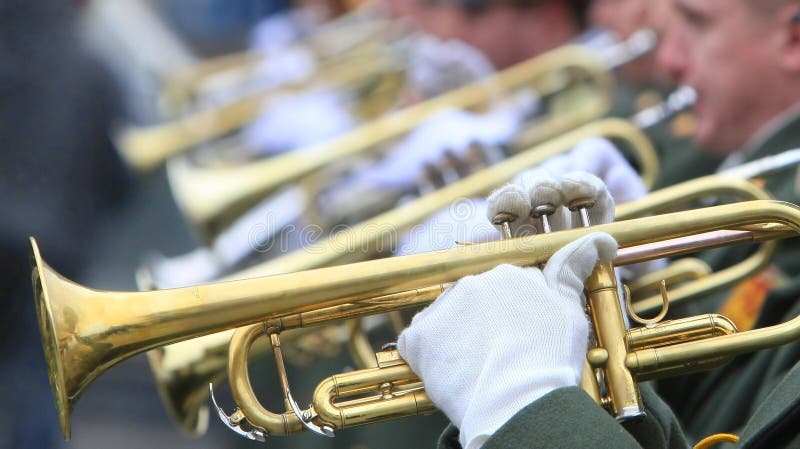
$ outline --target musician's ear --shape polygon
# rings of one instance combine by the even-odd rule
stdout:
[[[783,68],[795,74],[800,74],[800,2],[793,2],[781,10],[778,15],[779,25],[784,31],[780,51],[780,61]]]

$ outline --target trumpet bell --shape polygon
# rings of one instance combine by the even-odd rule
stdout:
[[[67,373],[64,361],[61,356],[64,352],[56,325],[56,321],[53,319],[54,311],[50,299],[48,286],[51,282],[55,283],[61,281],[56,273],[46,264],[42,261],[36,239],[30,238],[31,249],[30,262],[31,266],[33,287],[37,312],[37,316],[40,328],[42,342],[48,367],[48,375],[61,429],[65,439],[70,439],[70,413],[79,392],[70,390],[66,379],[74,377]]]

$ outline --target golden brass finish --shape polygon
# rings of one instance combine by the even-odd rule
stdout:
[[[444,283],[487,270],[499,264],[533,265],[547,261],[557,249],[592,231],[609,232],[622,247],[614,263],[633,263],[661,257],[662,249],[654,246],[657,241],[669,247],[670,239],[692,236],[700,243],[703,233],[727,230],[738,241],[788,237],[800,231],[800,209],[791,204],[771,201],[755,201],[698,210],[691,214],[679,213],[644,218],[536,236],[479,244],[442,251],[379,260],[260,278],[149,292],[113,292],[88,289],[63,278],[42,261],[35,240],[31,239],[32,279],[45,352],[50,368],[50,379],[63,433],[68,438],[70,410],[87,385],[109,367],[133,355],[152,348],[236,327],[285,318],[287,323],[302,323],[307,312],[322,322],[321,309],[329,308],[337,315],[350,308],[357,316],[360,302],[385,312],[395,300],[404,305],[416,303],[414,286],[430,286],[420,291],[429,295]],[[790,341],[800,336],[799,318],[788,323],[764,330],[723,336],[692,343],[633,351],[625,357],[625,365],[637,379],[663,370],[690,369],[703,359],[724,357]],[[694,248],[682,243],[682,250],[694,251],[705,246],[698,242]],[[246,352],[232,346],[231,351],[242,355],[242,363],[246,363]],[[622,401],[629,401],[630,395],[622,394]],[[241,379],[231,379],[235,387]],[[247,420],[258,420],[257,416],[248,416]]]
[[[166,373],[156,374],[156,379],[170,379],[173,386],[169,387],[159,384],[162,395],[180,426],[190,433],[195,433],[188,423],[198,422],[198,415],[202,413],[208,396],[208,382],[216,383],[225,378],[227,361],[224,356],[232,332],[227,332],[225,337],[217,340],[209,336],[179,344],[188,347],[194,346],[193,352],[201,351],[207,354],[222,354],[215,357],[209,356],[198,366],[176,365]],[[718,195],[734,195],[741,198],[768,198],[767,194],[747,181],[718,176],[709,176],[655,192],[643,200],[618,207],[618,218],[622,219],[645,215],[646,213],[680,208],[695,199]],[[664,279],[676,284],[685,276],[694,279],[707,275],[710,270],[703,262],[693,258],[683,258],[674,263],[665,271],[653,273],[654,285]],[[348,343],[352,353],[357,355],[354,359],[359,368],[369,368],[364,362],[372,359],[374,354],[362,332],[356,332]],[[740,273],[755,269],[750,261],[754,260],[759,264],[768,256],[763,250],[736,269]],[[321,323],[307,315],[305,318],[294,318],[307,326]],[[269,345],[260,344],[258,339],[251,353],[264,353]],[[158,349],[169,354],[180,353],[181,349],[169,347]],[[670,296],[673,301],[681,301],[681,288],[676,293],[674,289]],[[336,319],[347,319],[352,311],[342,311]],[[373,225],[373,229],[389,228],[387,223]],[[645,278],[635,284],[643,288],[649,281]],[[661,296],[656,296],[652,303],[661,307]],[[369,311],[362,305],[357,306],[367,314],[379,313],[376,311]],[[285,328],[299,327],[298,323],[286,323]],[[698,292],[707,287],[701,284],[692,290]],[[331,310],[316,315],[332,317]],[[655,305],[645,310],[653,314]],[[775,245],[771,242],[766,242],[766,249]],[[292,271],[299,271],[302,267],[294,266]],[[355,247],[360,247],[360,241]]]
[[[358,12],[352,15],[341,17],[330,23],[321,25],[316,33],[300,42],[289,46],[288,51],[311,52],[318,58],[323,70],[332,63],[358,52],[363,55],[364,47],[384,46],[389,41],[406,34],[401,24],[396,23],[370,16],[369,12]],[[221,80],[225,79],[227,86],[246,83],[260,76],[259,65],[271,63],[266,55],[257,51],[247,51],[211,58],[180,71],[167,80],[159,102],[170,112],[185,110],[209,84],[219,85]]]
[[[303,251],[298,251],[231,276],[231,280],[314,268],[366,258],[371,252],[345,254],[347,248],[354,249],[367,248],[390,244],[380,232],[402,232],[458,199],[483,193],[509,179],[520,170],[534,165],[559,152],[565,151],[586,138],[601,135],[623,143],[632,149],[647,178],[654,181],[657,168],[657,161],[653,148],[644,134],[637,128],[622,120],[606,119],[580,128],[552,142],[531,149],[495,166],[482,173],[477,174],[411,202],[395,210],[382,214],[343,233],[310,246]],[[162,395],[174,397],[171,402],[183,403],[182,413],[173,414],[179,423],[195,422],[203,400],[208,394],[207,383],[224,378],[225,360],[221,358],[214,358],[214,363],[207,359],[198,375],[194,376],[194,370],[188,370],[190,377],[186,379],[186,371],[177,369],[169,375],[184,392],[179,395],[175,393]],[[349,344],[358,368],[366,368],[366,362],[372,358],[371,349],[362,334],[357,334]],[[198,341],[196,345],[204,348],[206,352],[215,353],[223,350]],[[303,320],[305,326],[319,323],[307,315]],[[267,345],[258,346],[252,351],[259,354],[267,349]],[[352,317],[349,310],[342,312],[338,319]],[[366,310],[365,305],[360,303],[359,309]],[[164,351],[171,352],[176,350],[166,347]],[[375,310],[364,313],[369,314],[379,313]],[[186,406],[190,402],[197,405],[193,407]],[[330,311],[326,311],[324,316],[331,316]],[[178,407],[170,406],[173,411]]]
[[[204,433],[207,426],[209,384],[216,384],[227,378],[228,364],[228,349],[235,330],[231,330],[196,338],[155,349],[147,353],[160,395],[174,421],[187,435],[198,436]],[[348,304],[291,315],[274,320],[266,325],[288,332],[281,336],[285,345],[311,332],[315,327],[346,319],[378,314],[384,311],[392,311],[426,304],[432,301],[442,293],[447,284],[433,287],[380,297],[354,304]],[[352,328],[358,323],[351,320],[348,324],[350,338],[348,342],[358,368],[376,368],[375,355],[364,332]],[[251,354],[264,354],[271,348],[267,339],[256,339],[249,350]],[[372,365],[366,364],[371,358]]]
[[[299,179],[335,161],[362,153],[387,140],[408,132],[436,113],[450,109],[474,109],[488,106],[498,95],[528,86],[542,95],[564,88],[562,84],[549,82],[555,73],[578,74],[577,79],[589,79],[596,87],[597,94],[582,102],[578,110],[571,110],[567,117],[559,114],[551,119],[552,126],[542,125],[540,129],[545,138],[557,135],[605,114],[610,107],[613,89],[613,77],[590,51],[577,46],[567,46],[521,63],[482,81],[473,83],[407,108],[395,112],[363,125],[335,139],[313,146],[242,166],[216,169],[193,167],[183,164],[168,164],[168,173],[173,194],[184,215],[194,227],[213,235],[254,202],[279,187]]]
[[[690,342],[718,336],[736,333],[737,329],[734,323],[724,316],[716,314],[707,314],[665,322],[655,326],[632,329],[627,332],[626,340],[630,351],[669,346],[678,342]]]
[[[652,318],[646,318],[639,316],[635,311],[631,299],[631,294],[630,290],[627,286],[623,286],[625,294],[625,302],[629,317],[638,324],[645,325],[650,325],[658,323],[664,319],[668,313],[670,301],[666,288],[666,281],[662,280],[659,284],[659,287],[662,300],[662,308],[656,316]]]

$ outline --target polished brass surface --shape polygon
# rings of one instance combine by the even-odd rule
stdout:
[[[239,279],[315,268],[367,258],[372,254],[371,250],[346,253],[347,249],[360,249],[392,245],[381,232],[391,233],[402,232],[458,199],[484,193],[508,180],[520,170],[534,165],[557,153],[566,151],[586,138],[599,135],[610,138],[631,149],[648,180],[655,181],[658,163],[654,150],[643,132],[626,122],[615,119],[607,119],[583,127],[546,144],[532,148],[492,167],[402,206],[395,210],[382,214],[332,237],[290,254],[233,275],[227,279]],[[208,394],[206,378],[224,379],[224,361],[218,358],[216,363],[203,365],[205,374],[195,377],[190,386],[178,383],[184,386],[184,392],[180,394],[181,402],[185,402],[184,397],[205,398]],[[369,359],[367,349],[368,345],[362,335],[356,335],[350,345],[354,350],[354,359],[359,367],[364,367]],[[182,414],[176,414],[179,423],[194,422],[199,411],[198,407],[184,407]],[[201,340],[196,343],[184,343],[185,346],[194,345],[214,354],[222,349],[209,347]],[[645,214],[645,209],[631,209],[630,215]],[[346,318],[351,311],[342,312],[341,319]],[[179,379],[185,377],[179,372],[172,375]],[[652,203],[645,206],[652,209],[656,206]],[[312,318],[306,317],[304,322],[309,323]],[[267,346],[263,345],[258,348],[265,350]],[[173,351],[168,346],[165,351]],[[193,369],[188,374],[193,377]],[[362,303],[358,308],[365,309]],[[197,398],[191,402],[197,404]]]
[[[208,336],[157,349],[159,355],[149,354],[160,393],[171,415],[182,429],[193,436],[203,432],[207,417],[208,383],[218,383],[226,377],[227,348],[232,332],[228,331],[220,337]],[[621,219],[644,215],[649,212],[655,212],[681,208],[694,200],[722,194],[735,196],[742,199],[757,198],[768,198],[767,194],[747,181],[714,175],[655,192],[644,200],[628,206],[622,206],[618,215]],[[665,278],[670,286],[680,281],[705,277],[710,273],[710,268],[700,260],[692,258],[683,258],[671,264],[667,269],[655,272],[636,280],[630,290],[635,291],[635,285],[641,290],[657,289],[657,284]],[[374,360],[374,353],[361,328],[354,321],[349,323],[351,337],[347,342],[358,368],[367,368],[370,360]],[[206,355],[200,360],[188,360],[180,362],[182,352]],[[268,350],[269,345],[258,340],[251,353],[262,353]],[[736,272],[749,272],[753,267],[749,260]],[[308,316],[303,320],[306,325],[312,325],[314,319]],[[171,360],[166,366],[155,362],[162,359]],[[378,313],[368,310],[363,305],[359,308],[367,314]],[[765,254],[758,254],[753,260],[764,260]],[[348,312],[343,311],[338,319],[346,319]],[[334,316],[330,311],[325,311],[323,315],[327,317]],[[678,294],[676,302],[685,299]],[[767,242],[771,247],[775,243]]]
[[[217,168],[203,168],[184,163],[168,163],[168,174],[173,195],[185,217],[202,234],[213,235],[255,202],[279,187],[299,179],[336,161],[374,149],[378,144],[405,134],[436,113],[451,109],[483,109],[505,93],[521,88],[531,88],[542,96],[563,90],[563,83],[552,81],[556,73],[573,80],[583,80],[592,84],[596,93],[583,100],[576,110],[570,110],[568,114],[557,114],[537,127],[543,138],[549,138],[604,115],[610,107],[613,93],[613,78],[601,62],[589,51],[578,46],[566,46],[513,66],[484,80],[467,85],[413,106],[402,109],[365,124],[335,139],[278,156],[237,167]]]
[[[637,386],[633,380],[632,375],[625,366],[625,360],[627,349],[624,344],[626,328],[618,294],[619,293],[615,271],[611,263],[600,263],[585,282],[587,301],[597,346],[604,349],[607,355],[601,365],[592,367],[603,370],[605,383],[608,393],[612,415],[621,420],[633,418],[644,414],[644,407]]]
[[[629,330],[626,337],[629,351],[669,346],[677,341],[688,342],[724,335],[734,334],[738,331],[734,323],[724,316],[716,314],[707,314],[669,321],[653,327],[641,327]]]
[[[160,397],[173,421],[187,436],[196,437],[204,434],[207,429],[209,415],[208,404],[209,394],[208,385],[224,381],[227,375],[228,349],[234,330],[230,330],[200,337],[147,351],[149,363]],[[289,331],[282,335],[283,344],[292,344],[310,334],[313,328],[305,328]],[[251,351],[255,353],[266,354],[269,350],[269,342],[267,338],[256,341]]]
[[[466,275],[483,272],[499,264],[534,265],[545,262],[559,248],[590,232],[603,230],[616,238],[621,248],[615,263],[634,263],[660,257],[665,252],[695,251],[704,248],[701,237],[705,233],[727,230],[738,241],[754,241],[792,236],[800,229],[800,209],[790,204],[771,201],[754,201],[697,210],[690,214],[675,213],[541,235],[473,245],[447,250],[266,277],[149,292],[114,292],[89,289],[65,279],[43,262],[35,241],[31,239],[32,278],[45,353],[50,367],[50,379],[64,437],[69,437],[69,416],[74,403],[90,382],[112,365],[144,350],[207,334],[266,321],[285,319],[287,323],[303,323],[309,312],[318,321],[326,321],[320,309],[332,310],[338,316],[351,306],[356,316],[361,302],[385,312],[394,300],[404,305],[414,303],[418,286],[428,286],[422,290],[432,300],[441,284],[455,281]],[[739,352],[787,342],[800,334],[800,323],[796,320],[775,330],[717,337],[697,342],[634,351],[625,356],[625,366],[636,376],[645,377],[660,370],[690,367],[704,357],[725,357]],[[658,245],[670,246],[670,240],[694,235],[695,247],[682,242],[680,248],[663,250]],[[716,349],[706,343],[720,341]],[[231,379],[235,386],[241,380]]]

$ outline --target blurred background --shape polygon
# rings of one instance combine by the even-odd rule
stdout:
[[[247,49],[252,43],[254,26],[277,14],[286,14],[290,5],[287,0],[225,0],[23,1],[11,0],[0,3],[0,184],[2,269],[0,297],[5,305],[0,321],[0,393],[0,448],[190,448],[253,447],[261,443],[246,441],[227,430],[213,414],[206,435],[190,439],[174,425],[162,402],[146,357],[142,354],[112,369],[84,393],[72,417],[72,441],[63,442],[47,378],[47,369],[38,331],[28,268],[27,236],[35,236],[48,263],[68,278],[99,289],[137,290],[134,274],[150,250],[174,256],[192,251],[200,244],[183,219],[172,198],[163,168],[141,175],[123,163],[113,143],[113,135],[124,125],[144,126],[164,122],[163,86],[171,76],[210,58]],[[404,424],[392,423],[354,432],[345,430],[335,441],[309,435],[291,438],[272,438],[269,447],[407,447],[401,442],[390,443],[395,432],[416,432],[431,445],[444,426],[445,419],[413,418]],[[308,401],[314,384],[349,363],[346,352],[337,348],[314,369],[289,371],[302,401]],[[264,368],[252,368],[258,388],[267,395],[279,396],[277,380],[266,358]],[[338,3],[309,1],[305,12],[322,20],[342,12]],[[221,399],[229,413],[235,408],[225,385],[221,387]]]
[[[212,409],[206,431],[192,437],[180,429],[162,401],[148,357],[142,354],[115,366],[86,389],[72,415],[72,440],[64,444],[52,399],[30,283],[28,236],[36,236],[44,259],[63,276],[96,289],[129,290],[176,287],[206,282],[250,268],[314,241],[341,225],[350,225],[460,178],[539,141],[526,136],[525,130],[538,131],[549,116],[604,97],[587,91],[591,74],[576,75],[574,66],[555,76],[532,77],[530,86],[501,87],[476,104],[459,104],[440,117],[420,117],[405,141],[403,133],[380,140],[378,147],[380,156],[360,155],[326,164],[322,174],[303,173],[276,187],[260,186],[271,177],[281,178],[297,161],[256,178],[257,187],[226,203],[217,196],[240,179],[239,175],[206,184],[208,172],[259,163],[291,150],[328,142],[363,124],[483,78],[571,42],[595,49],[609,69],[624,63],[615,52],[602,52],[651,22],[641,14],[589,14],[587,0],[390,0],[380,3],[355,0],[112,0],[101,1],[5,0],[0,3],[0,159],[0,296],[5,306],[0,316],[0,448],[192,448],[251,447],[260,443],[246,441],[224,427]],[[269,438],[269,447],[368,448],[432,447],[447,421],[439,412],[432,417],[418,417],[340,431],[334,440],[312,435]],[[358,367],[338,329],[302,337],[287,353],[289,378],[300,403],[307,403],[317,382],[333,373]],[[628,65],[611,103],[588,115],[594,119],[608,114],[627,117],[662,100],[671,87],[652,71],[652,57],[645,56]],[[269,357],[251,359],[251,377],[264,403],[280,409],[279,384]],[[362,250],[371,257],[449,247],[454,242],[450,233],[443,241],[403,242],[397,237],[388,248]],[[686,165],[664,171],[688,179],[712,170],[716,160],[681,158],[676,149],[672,161]],[[369,324],[376,348],[396,335],[386,320]],[[686,124],[650,130],[678,142],[689,134],[691,120]],[[226,382],[218,382],[219,401],[229,415],[235,408]],[[199,382],[199,404],[208,404],[205,383]],[[177,351],[152,357],[171,362]],[[212,357],[214,349],[205,348],[198,360]],[[190,371],[203,364],[196,361],[181,368]],[[343,145],[323,147],[331,153]],[[662,179],[663,186],[680,179]]]

